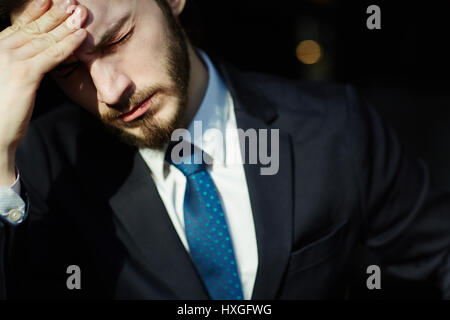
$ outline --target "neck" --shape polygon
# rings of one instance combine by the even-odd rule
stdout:
[[[194,118],[202,102],[206,92],[208,84],[209,78],[207,67],[202,60],[196,51],[188,41],[188,50],[191,67],[189,84],[188,91],[188,102],[186,110],[183,121],[183,127],[187,128]]]

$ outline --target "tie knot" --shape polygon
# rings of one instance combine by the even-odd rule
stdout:
[[[204,152],[199,148],[189,142],[183,140],[178,142],[173,142],[169,144],[165,157],[166,161],[173,165],[177,168],[187,177],[202,171],[206,171],[207,167],[207,164],[204,159]]]

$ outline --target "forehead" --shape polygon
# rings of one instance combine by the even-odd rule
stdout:
[[[103,34],[123,18],[127,16],[133,16],[136,8],[136,0],[78,0],[79,3],[85,6],[88,10],[88,17],[84,26],[90,35],[86,41],[85,46],[94,46],[99,43]]]

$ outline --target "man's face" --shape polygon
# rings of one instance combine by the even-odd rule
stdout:
[[[126,142],[135,146],[159,148],[168,140],[173,129],[179,126],[187,101],[187,94],[190,67],[186,41],[177,22],[168,10],[164,11],[155,0],[78,0],[89,9],[89,16],[85,26],[89,36],[76,53],[53,71],[52,75],[68,97],[101,119],[106,126],[114,131]]]

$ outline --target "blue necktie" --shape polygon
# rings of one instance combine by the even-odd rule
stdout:
[[[180,154],[181,163],[174,163],[171,152],[176,144],[171,144],[166,154],[166,160],[180,170],[186,177],[187,181],[184,202],[184,209],[185,231],[190,251],[191,258],[207,289],[211,298],[215,300],[243,300],[243,294],[230,235],[219,196],[210,174],[207,171],[207,165],[203,160],[203,154],[200,150],[199,161],[194,162],[194,146],[189,144],[191,152],[187,155]]]

